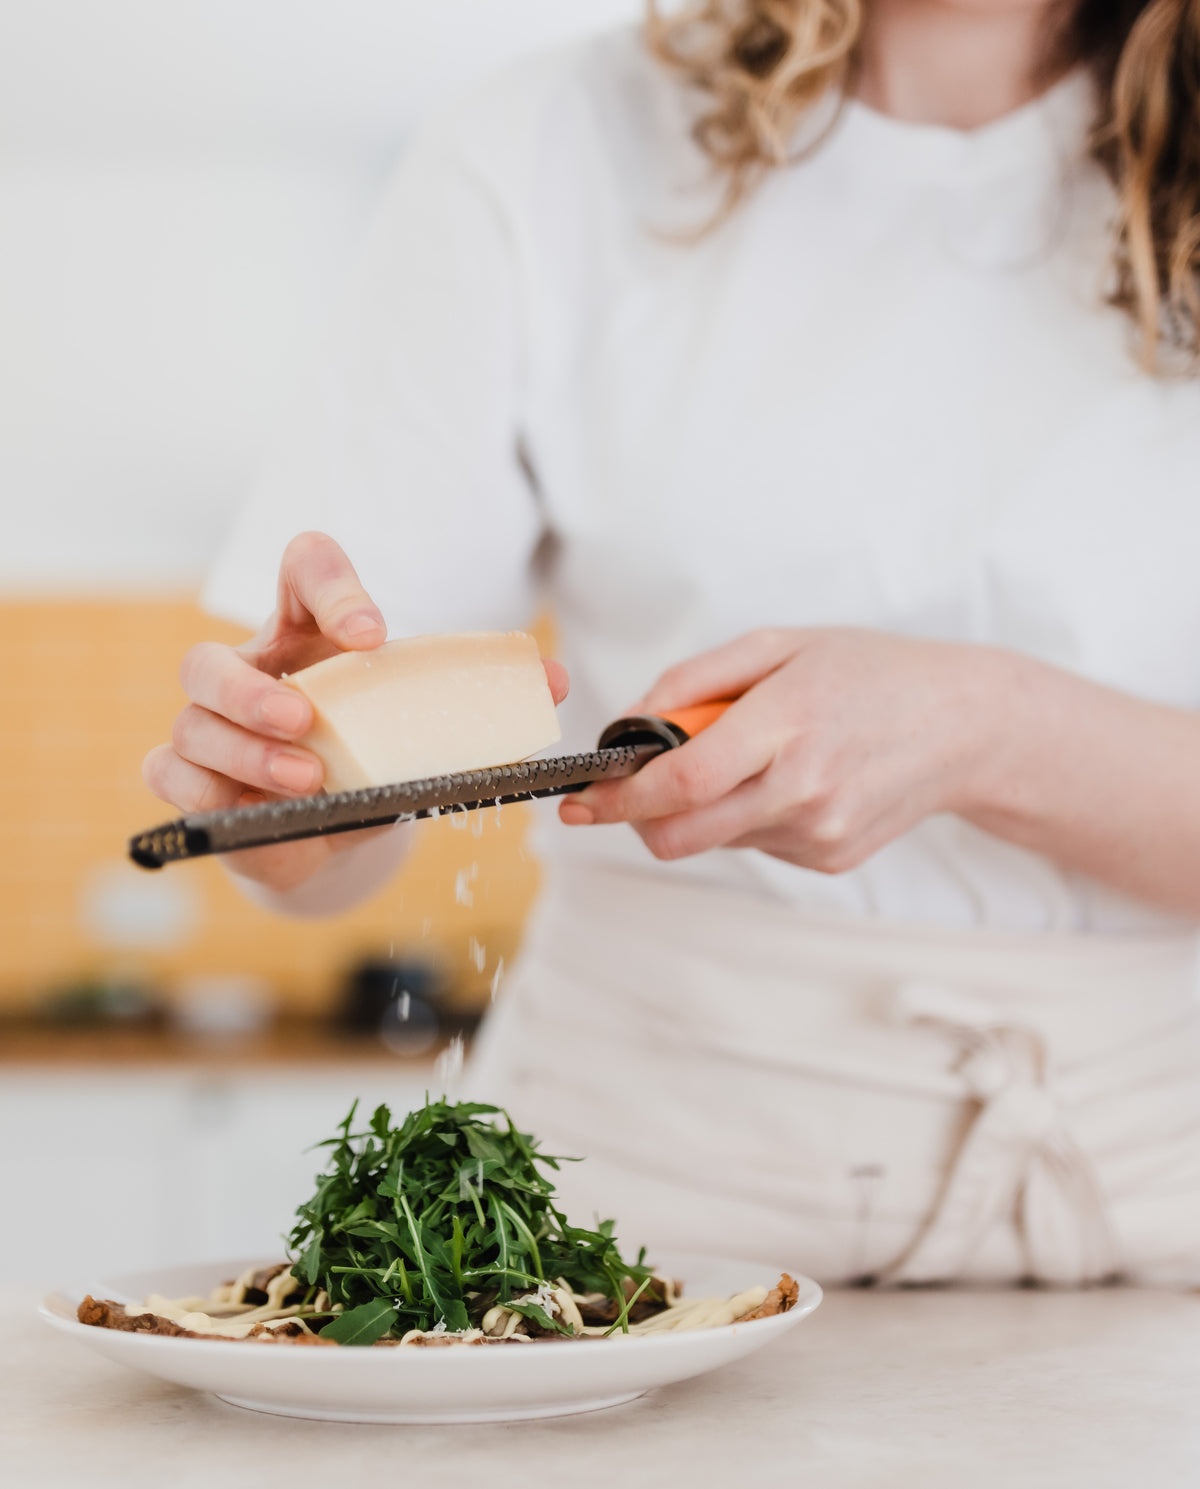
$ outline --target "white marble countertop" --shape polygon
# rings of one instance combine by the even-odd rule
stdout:
[[[234,1489],[246,1486],[485,1484],[491,1489],[525,1486],[707,1489],[711,1486],[804,1486],[808,1489],[1143,1489],[1200,1486],[1200,1296],[1138,1291],[833,1293],[816,1315],[772,1348],[727,1369],[605,1413],[502,1427],[369,1427],[289,1420],[250,1413],[109,1363],[46,1327],[32,1312],[36,1299],[26,1291],[0,1289],[0,1477],[13,1486]]]

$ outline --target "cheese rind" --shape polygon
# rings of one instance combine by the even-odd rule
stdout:
[[[341,653],[283,679],[311,701],[316,723],[301,742],[324,762],[326,791],[348,790],[483,768],[522,760],[562,738],[553,701],[535,639],[522,632],[419,636],[388,642],[373,651]]]

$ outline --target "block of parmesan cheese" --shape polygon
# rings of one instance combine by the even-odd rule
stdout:
[[[520,761],[561,738],[552,696],[534,637],[518,632],[429,635],[390,641],[373,651],[341,653],[283,679],[311,701],[317,721],[302,741],[325,765],[325,790],[336,791],[394,783]]]

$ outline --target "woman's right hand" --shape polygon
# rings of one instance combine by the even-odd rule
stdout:
[[[284,554],[279,575],[277,607],[258,636],[238,648],[203,641],[185,655],[179,675],[190,702],[176,718],[170,743],[152,749],[143,765],[143,780],[161,799],[190,814],[309,794],[320,788],[324,771],[318,757],[297,743],[313,725],[313,712],[308,700],[276,679],[342,651],[372,650],[386,639],[386,623],[339,544],[323,533],[306,532],[291,540]],[[367,832],[342,834],[246,850],[230,857],[236,872],[282,892],[305,882],[326,860],[367,837]]]

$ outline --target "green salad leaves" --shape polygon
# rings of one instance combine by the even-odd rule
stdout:
[[[601,1293],[616,1303],[619,1327],[627,1324],[626,1278],[644,1288],[652,1274],[641,1253],[633,1265],[622,1260],[610,1220],[591,1230],[572,1226],[554,1203],[554,1187],[542,1168],[558,1169],[557,1159],[538,1153],[536,1141],[516,1129],[507,1114],[493,1105],[427,1101],[395,1127],[388,1107],[378,1106],[364,1132],[352,1132],[357,1101],[333,1138],[318,1146],[331,1149],[330,1160],[312,1198],[300,1208],[288,1241],[293,1273],[311,1288],[320,1287],[345,1310],[321,1332],[343,1344],[366,1344],[413,1329],[458,1331],[477,1326],[488,1309],[498,1302],[558,1332],[570,1332],[528,1295],[545,1282],[565,1281],[576,1293]]]

